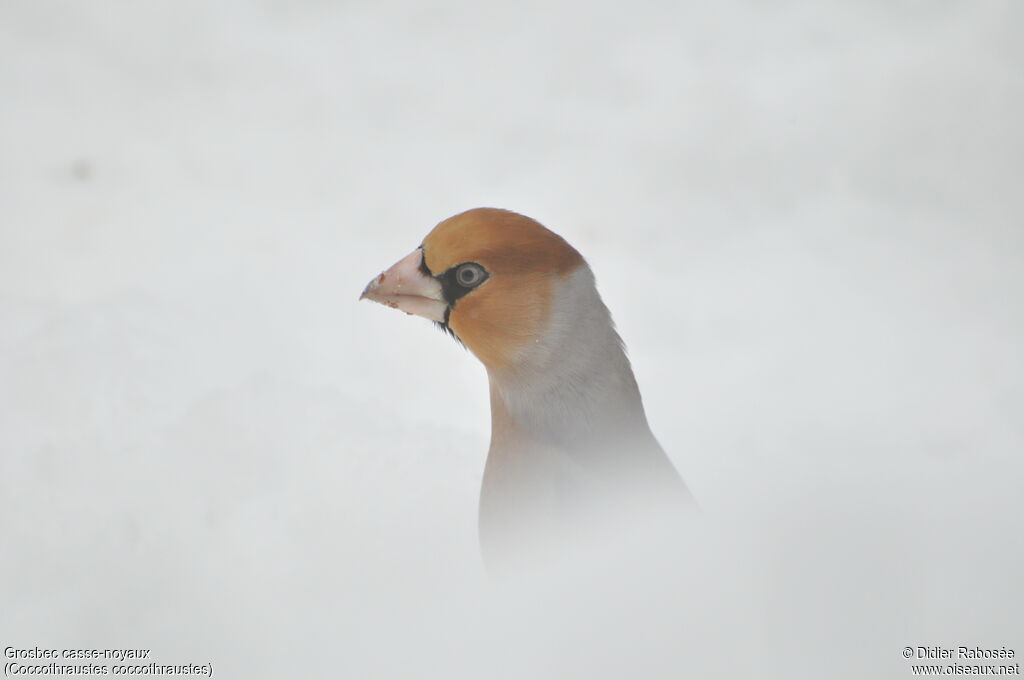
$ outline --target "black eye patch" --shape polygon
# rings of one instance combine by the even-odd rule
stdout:
[[[426,256],[422,245],[418,247],[421,252],[421,258],[420,262],[419,267],[420,272],[427,276],[433,277],[433,274],[429,268],[426,263]]]
[[[437,278],[441,284],[444,297],[450,306],[454,306],[455,302],[489,278],[489,272],[482,266],[474,262],[467,262],[453,266]]]

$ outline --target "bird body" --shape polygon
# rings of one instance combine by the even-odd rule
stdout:
[[[528,217],[502,210],[481,207],[447,219],[428,234],[420,248],[371,281],[361,296],[431,319],[465,345],[484,365],[488,372],[491,410],[491,440],[483,477],[480,502],[480,538],[487,562],[506,562],[534,549],[557,548],[597,523],[617,522],[639,508],[677,508],[693,503],[688,491],[648,426],[636,380],[609,311],[598,294],[593,273],[581,255],[563,239]]]

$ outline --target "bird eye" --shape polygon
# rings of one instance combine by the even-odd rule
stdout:
[[[474,263],[466,263],[459,266],[456,271],[456,279],[459,285],[467,288],[476,286],[484,280],[485,276],[485,272],[481,266]]]
[[[441,275],[436,277],[441,284],[444,298],[451,307],[462,297],[468,294],[489,278],[489,272],[480,264],[473,262],[466,262],[452,266]]]

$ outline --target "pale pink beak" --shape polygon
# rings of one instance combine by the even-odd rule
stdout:
[[[365,298],[378,303],[439,322],[444,322],[447,305],[444,299],[440,283],[433,277],[425,274],[420,270],[423,256],[422,249],[418,248],[372,280],[360,295],[360,300]]]

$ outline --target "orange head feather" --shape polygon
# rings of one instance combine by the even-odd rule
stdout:
[[[532,219],[510,211],[491,208],[476,208],[449,218],[436,226],[423,241],[423,263],[434,276],[449,280],[461,265],[475,263],[484,269],[486,279],[471,288],[457,290],[458,298],[450,300],[447,325],[457,336],[490,370],[500,372],[510,367],[524,347],[537,339],[547,326],[551,310],[554,284],[585,262],[582,256],[562,238]]]

